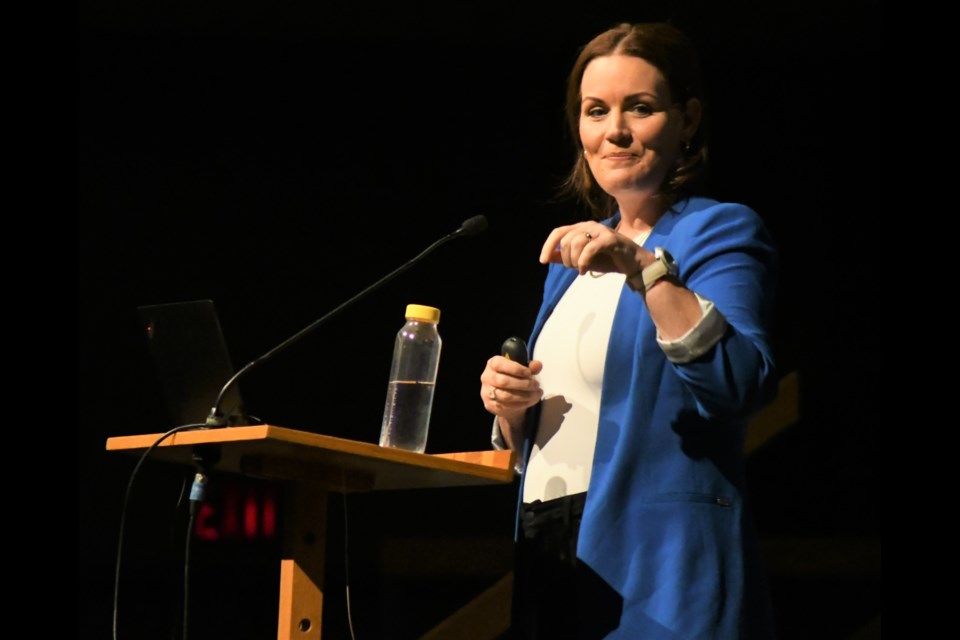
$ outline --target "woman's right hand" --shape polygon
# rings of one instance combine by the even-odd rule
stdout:
[[[485,409],[498,417],[501,431],[508,445],[513,448],[522,436],[523,421],[526,410],[539,402],[543,394],[539,382],[535,376],[541,372],[543,366],[541,361],[533,360],[526,366],[497,354],[489,359],[480,377],[481,384],[480,393]]]

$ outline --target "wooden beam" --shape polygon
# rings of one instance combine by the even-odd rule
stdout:
[[[758,449],[772,438],[799,420],[799,381],[797,372],[792,372],[780,379],[779,390],[776,399],[752,418],[748,425],[745,444],[745,450],[748,455]]]
[[[473,640],[495,640],[502,637],[509,629],[513,579],[513,574],[510,572],[459,610],[422,636],[419,640],[460,640],[467,637]]]

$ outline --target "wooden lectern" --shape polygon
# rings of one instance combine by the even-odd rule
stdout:
[[[174,434],[162,442],[151,454],[154,459],[195,465],[194,451],[214,452],[218,460],[214,469],[266,479],[281,480],[284,485],[278,635],[278,640],[315,639],[321,638],[327,499],[329,492],[347,492],[502,484],[513,482],[513,451],[489,451],[442,454],[423,454],[269,425],[251,426],[187,431]],[[156,442],[163,434],[110,437],[105,445],[108,451],[142,453]]]

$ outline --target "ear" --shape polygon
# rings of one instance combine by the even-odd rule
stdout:
[[[690,98],[686,103],[684,110],[684,124],[682,129],[683,135],[683,139],[688,141],[692,139],[696,133],[700,125],[702,116],[702,102],[697,98]]]

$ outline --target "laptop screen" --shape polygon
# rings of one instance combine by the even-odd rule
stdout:
[[[178,426],[195,423],[204,423],[224,385],[235,374],[215,308],[211,299],[183,302],[139,306],[138,311],[170,419]],[[220,411],[226,418],[229,426],[248,425],[238,386],[234,383],[221,400]]]

